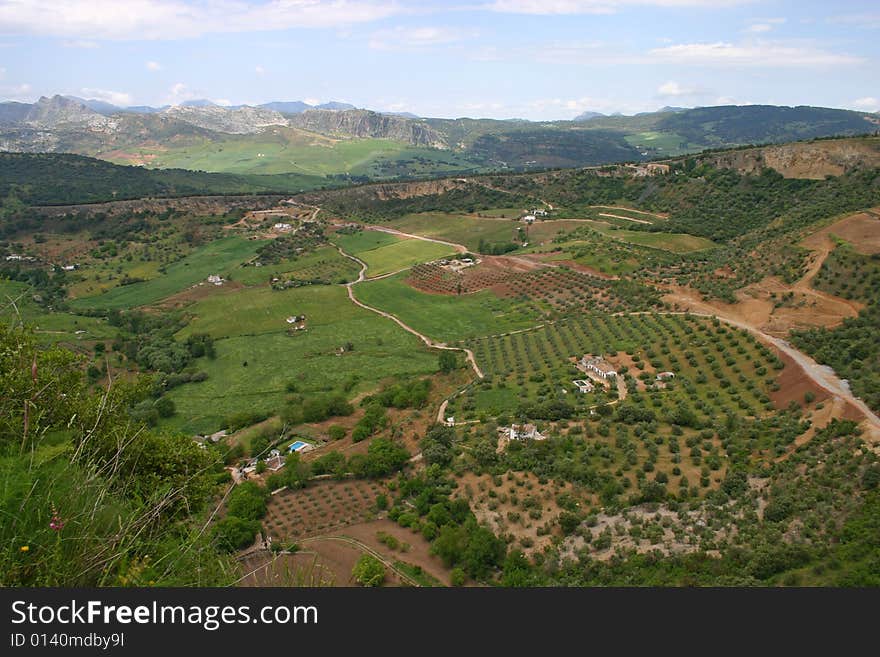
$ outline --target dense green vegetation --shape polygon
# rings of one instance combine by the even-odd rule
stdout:
[[[296,192],[328,184],[322,177],[297,174],[272,176],[220,174],[180,169],[155,170],[132,166],[122,166],[92,158],[69,154],[55,154],[0,153],[0,197],[17,200],[28,205],[53,205],[97,202],[148,197],[168,197],[222,194],[282,193]]]
[[[117,383],[103,395],[92,395],[78,366],[79,359],[66,348],[37,349],[29,332],[0,327],[0,492],[0,509],[5,520],[0,524],[0,577],[4,586],[189,585],[216,585],[230,582],[231,568],[194,524],[215,490],[222,464],[213,453],[201,450],[187,437],[150,432],[130,416],[130,409],[147,394],[142,385]]]
[[[847,210],[880,203],[878,171],[864,169],[819,181],[787,180],[772,172],[741,174],[684,158],[666,175],[635,177],[614,169],[484,177],[418,197],[359,188],[305,195],[285,206],[295,225],[279,236],[272,213],[247,215],[239,204],[203,217],[180,209],[39,219],[8,196],[0,272],[0,506],[0,579],[4,585],[225,584],[238,578],[229,555],[259,545],[266,513],[279,528],[274,490],[295,501],[342,480],[372,488],[362,514],[392,520],[425,538],[457,586],[471,581],[507,585],[875,585],[878,554],[875,521],[880,464],[852,421],[828,420],[828,400],[815,388],[788,397],[784,361],[754,337],[711,317],[670,313],[660,294],[678,284],[729,300],[741,287],[771,274],[788,283],[801,278],[809,260],[800,240]],[[878,261],[841,242],[812,282],[822,290],[866,303],[865,310],[836,329],[795,332],[791,342],[837,371],[870,406],[880,406]],[[339,229],[339,218],[376,221],[467,245],[482,262],[463,268],[426,263],[452,253],[452,247],[349,226]],[[477,378],[462,352],[431,349],[388,318],[352,303],[349,294],[437,341],[471,350],[483,376]],[[602,356],[618,373],[609,385],[573,383],[591,376],[577,365],[582,356]],[[552,199],[551,219],[527,226],[516,218]],[[367,262],[367,277],[408,269],[405,273],[354,283],[359,268],[335,246]],[[379,583],[379,570],[365,561],[354,569],[364,586]],[[474,136],[474,143],[499,145],[503,138]],[[443,401],[448,426],[433,424]],[[299,439],[310,445],[302,454],[287,449]],[[222,286],[207,283],[210,273],[224,277]]]

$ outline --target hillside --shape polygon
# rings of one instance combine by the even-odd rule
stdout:
[[[247,551],[262,531],[280,545],[307,545],[309,563],[332,564],[338,536],[356,536],[412,582],[517,585],[686,584],[723,585],[862,584],[875,581],[876,538],[866,520],[877,506],[880,389],[877,340],[880,233],[880,137],[857,137],[711,152],[654,163],[385,182],[283,195],[153,198],[161,194],[256,191],[293,177],[232,175],[125,167],[70,154],[1,155],[0,338],[11,376],[2,396],[10,423],[2,504],[45,531],[28,539],[33,553],[43,555],[56,543],[30,490],[51,497],[59,483],[81,492],[51,499],[64,519],[101,499],[115,509],[149,510],[153,487],[166,487],[193,463],[211,475],[194,479],[186,511],[149,526],[152,537],[198,518],[204,559],[226,565],[226,553],[244,559],[204,581],[231,582],[302,552]],[[118,533],[111,527],[83,527],[66,550],[76,564]],[[80,468],[100,466],[107,454],[124,459],[120,477],[79,486]],[[1,553],[3,583],[31,584],[33,572],[14,568],[21,556],[12,539]],[[147,200],[29,208],[23,204],[109,196],[148,195]],[[22,410],[38,392],[40,402],[28,455],[21,451]],[[83,435],[98,435],[110,448],[68,460]],[[189,582],[194,562],[149,578],[168,585]],[[74,573],[60,561],[39,582],[66,583]],[[334,138],[278,125],[274,130],[335,144]],[[110,577],[130,577],[124,558],[108,563]],[[93,584],[105,569],[78,567],[82,583]],[[109,427],[93,419],[107,398],[112,402]],[[137,541],[122,556],[157,553]],[[112,437],[138,435],[121,453]],[[223,148],[253,135],[228,135]],[[349,563],[335,583],[348,584]]]
[[[277,192],[295,192],[327,183],[324,179],[295,175],[268,176],[217,174],[177,169],[155,170],[129,166],[121,166],[93,158],[67,154],[36,154],[0,153],[0,197],[11,199],[30,205],[42,205],[97,202],[148,197],[171,197],[220,194],[239,194]]]
[[[350,177],[358,181],[596,165],[641,160],[746,144],[788,142],[798,139],[867,133],[877,130],[877,117],[863,113],[815,107],[729,106],[685,110],[678,108],[632,116],[593,116],[586,120],[539,122],[481,119],[425,119],[352,108],[342,102],[313,107],[300,102],[270,103],[257,107],[222,107],[203,100],[146,112],[112,111],[105,106],[71,97],[54,96],[32,103],[0,103],[0,150],[24,152],[67,152],[93,156],[119,163],[243,174],[297,173],[305,175]]]

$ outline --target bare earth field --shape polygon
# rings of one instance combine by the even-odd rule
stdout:
[[[304,539],[299,545],[300,549],[295,554],[261,552],[253,553],[241,562],[242,579],[239,586],[326,586],[345,587],[356,586],[350,573],[362,554],[371,553],[386,564],[385,586],[410,586],[414,584],[403,572],[398,572],[396,564],[400,562],[421,568],[423,572],[445,585],[449,585],[449,571],[439,558],[430,554],[430,543],[420,535],[385,518],[356,524],[319,536]],[[382,535],[391,536],[398,541],[398,547],[393,549],[379,539]]]

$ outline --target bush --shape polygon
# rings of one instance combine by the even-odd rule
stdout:
[[[364,554],[360,558],[352,570],[352,576],[361,586],[370,587],[375,587],[382,586],[386,576],[385,567],[378,559],[368,554]]]
[[[457,587],[463,586],[467,580],[467,576],[464,570],[460,567],[456,567],[451,570],[450,575],[450,581],[452,586]]]
[[[347,433],[347,429],[345,427],[338,425],[333,425],[329,428],[328,433],[329,437],[333,440],[339,440],[345,437]]]
[[[256,520],[249,520],[234,516],[227,516],[216,524],[211,531],[218,549],[225,552],[233,552],[250,546],[254,541],[256,535],[260,528],[260,523]]]
[[[267,491],[263,488],[254,482],[246,482],[236,487],[231,493],[227,505],[227,509],[229,516],[235,516],[247,520],[257,520],[263,517],[266,512]]]

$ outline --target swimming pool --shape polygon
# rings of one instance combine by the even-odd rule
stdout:
[[[289,450],[291,452],[296,451],[300,451],[308,445],[308,443],[301,441],[297,441],[290,445]]]

